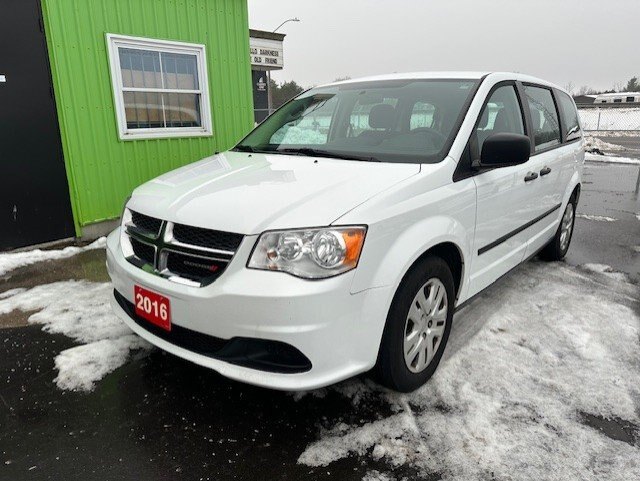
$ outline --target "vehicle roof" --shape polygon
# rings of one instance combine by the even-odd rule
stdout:
[[[335,82],[322,85],[322,87],[360,82],[394,80],[429,79],[468,79],[472,80],[479,79],[486,77],[496,81],[507,80],[518,80],[518,81],[535,83],[552,87],[565,91],[564,89],[546,80],[519,73],[509,72],[491,72],[469,71],[438,71],[436,72],[417,72],[397,73],[363,77]]]

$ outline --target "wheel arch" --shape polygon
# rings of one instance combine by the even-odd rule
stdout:
[[[454,281],[454,285],[456,296],[456,300],[460,295],[460,290],[462,286],[462,278],[464,270],[464,259],[461,248],[456,243],[449,241],[444,241],[430,247],[421,254],[410,266],[403,275],[403,279],[412,268],[428,256],[435,256],[440,258],[445,261],[451,270]]]

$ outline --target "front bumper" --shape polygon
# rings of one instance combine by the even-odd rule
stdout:
[[[246,269],[245,265],[257,236],[247,236],[224,273],[213,284],[203,287],[194,287],[174,283],[131,265],[124,257],[119,246],[119,229],[115,230],[107,239],[107,265],[115,290],[129,302],[133,301],[134,284],[167,296],[171,300],[172,324],[187,330],[223,340],[238,338],[266,340],[287,344],[300,351],[310,362],[311,368],[304,372],[288,373],[259,370],[225,361],[178,345],[160,337],[134,320],[114,296],[112,302],[113,310],[136,333],[153,344],[173,354],[214,370],[227,377],[248,383],[283,390],[305,390],[326,386],[370,369],[374,366],[391,296],[389,288],[370,289],[356,294],[349,293],[354,271],[333,278],[316,281],[303,280],[284,273]]]

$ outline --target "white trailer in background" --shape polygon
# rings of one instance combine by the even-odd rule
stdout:
[[[597,96],[594,103],[598,104],[603,103],[640,103],[640,92],[622,92],[620,93],[613,93],[601,94]]]

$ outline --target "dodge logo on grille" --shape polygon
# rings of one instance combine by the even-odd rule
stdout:
[[[183,264],[188,266],[208,270],[211,272],[216,272],[219,268],[219,266],[215,264],[210,265],[208,264],[201,263],[185,260],[184,259]]]

